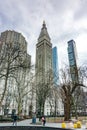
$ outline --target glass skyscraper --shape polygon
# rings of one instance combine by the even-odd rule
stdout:
[[[54,83],[56,85],[58,85],[59,81],[59,77],[58,68],[58,58],[57,51],[57,47],[53,47],[55,48],[52,48],[52,59],[53,63],[52,61],[53,65],[53,71]]]
[[[69,62],[70,70],[71,78],[73,82],[78,82],[78,77],[77,64],[77,58],[76,45],[74,40],[70,40],[69,42],[68,40],[68,54]]]

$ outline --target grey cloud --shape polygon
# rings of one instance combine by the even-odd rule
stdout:
[[[66,40],[64,41],[74,39],[78,37],[78,36],[82,34],[87,33],[87,29],[80,29],[76,30],[73,30],[69,32],[64,33],[58,37],[59,41],[61,41]]]
[[[1,32],[7,28],[10,29],[10,28],[20,32],[25,36],[29,44],[28,49],[31,53],[33,55],[31,50],[32,50],[33,47],[35,52],[35,46],[37,42],[37,39],[39,35],[43,20],[45,20],[47,25],[48,33],[49,33],[53,43],[55,45],[61,46],[62,45],[66,42],[72,38],[75,38],[79,36],[79,33],[87,33],[87,31],[85,28],[84,29],[82,24],[80,28],[79,26],[77,29],[77,25],[81,23],[79,22],[78,24],[78,19],[82,17],[83,15],[85,19],[87,10],[86,7],[86,0],[45,0],[6,0],[4,1],[0,0],[0,32]],[[81,1],[85,1],[83,3],[83,5],[81,5]]]
[[[79,53],[79,57],[78,61],[81,66],[86,65],[87,65],[87,56],[86,58],[87,53],[85,52],[86,53],[81,54],[83,53]],[[82,61],[83,61],[83,62],[82,63]]]
[[[79,5],[79,7],[76,11],[74,17],[75,20],[79,20],[85,17],[87,20],[87,1],[85,0],[80,0]]]
[[[77,8],[79,4],[79,0],[75,1],[77,0],[55,0],[51,1],[49,0],[50,4],[51,4],[55,11],[55,12],[58,11],[57,13],[62,15],[63,14],[70,10],[74,10],[73,11]]]

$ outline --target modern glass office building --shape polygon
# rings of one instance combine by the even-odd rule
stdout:
[[[70,68],[71,78],[73,82],[78,82],[78,77],[77,64],[77,57],[76,44],[74,40],[70,40],[69,42],[68,40],[68,54],[69,64]]]
[[[53,67],[53,71],[54,81],[55,85],[58,85],[59,81],[59,77],[58,68],[58,58],[57,51],[57,47],[53,47],[55,48],[52,48],[52,59]]]

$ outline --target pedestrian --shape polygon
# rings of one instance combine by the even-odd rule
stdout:
[[[17,126],[17,115],[15,113],[13,116],[13,125]]]
[[[42,120],[43,125],[44,127],[46,123],[46,119],[43,115]]]

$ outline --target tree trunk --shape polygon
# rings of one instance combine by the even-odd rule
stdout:
[[[70,102],[70,98],[67,98],[64,103],[64,120],[67,121],[70,119],[70,113],[71,107]]]
[[[42,114],[41,105],[38,107],[40,107],[39,110],[39,115],[41,118]]]
[[[18,106],[18,115],[22,114],[22,105],[21,101],[19,101]]]
[[[55,109],[54,114],[55,118],[56,116],[57,112],[56,114],[57,110],[57,102],[55,98]]]
[[[43,103],[42,108],[42,113],[44,116],[44,104],[46,103]]]
[[[4,99],[7,88],[8,75],[8,71],[7,69],[7,73],[5,81],[4,91],[3,91],[0,103],[0,107],[1,106]]]

